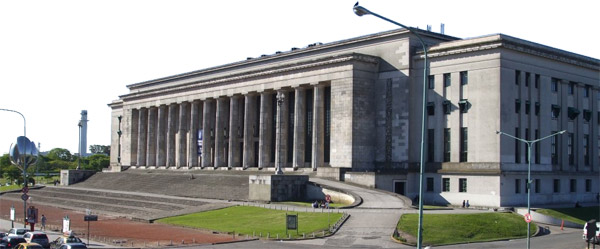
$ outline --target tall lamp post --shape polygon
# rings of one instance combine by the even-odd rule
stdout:
[[[23,118],[24,126],[24,135],[22,136],[26,137],[26,120],[24,116],[24,115],[17,111],[8,109],[4,109],[0,108],[0,111],[4,111],[13,112],[19,114]]]
[[[78,165],[76,169],[76,170],[80,170],[81,166],[81,155],[82,151],[81,144],[81,135],[82,123],[80,120],[78,124],[79,130],[79,137],[78,142],[79,140],[78,147],[78,152],[79,150],[78,157]]]
[[[423,214],[423,189],[424,167],[424,145],[425,137],[426,117],[425,113],[426,109],[426,96],[427,77],[428,73],[427,69],[428,65],[427,54],[427,47],[425,43],[418,33],[416,29],[409,27],[394,21],[370,11],[363,7],[359,6],[358,1],[354,6],[353,10],[356,15],[361,16],[369,14],[399,26],[406,29],[414,34],[418,39],[422,46],[423,51],[424,55],[423,76],[422,97],[422,112],[421,135],[420,157],[420,161],[419,165],[420,167],[419,180],[419,212],[418,233],[417,248],[422,248]]]
[[[531,146],[535,143],[554,136],[562,134],[566,132],[566,129],[552,134],[539,139],[533,140],[528,140],[522,139],[506,133],[500,131],[496,131],[496,134],[503,135],[525,143],[527,144],[528,150],[528,175],[526,187],[527,189],[527,215],[530,215],[530,206],[531,184]],[[531,248],[530,247],[530,222],[527,222],[527,249]]]

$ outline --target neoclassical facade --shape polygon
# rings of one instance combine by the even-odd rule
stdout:
[[[318,175],[392,191],[412,197],[417,195],[421,134],[423,52],[420,45],[411,32],[401,29],[324,44],[319,43],[233,63],[129,85],[129,92],[112,102],[111,166],[114,172],[126,169],[213,170],[251,170],[274,171],[277,164],[288,172],[308,173],[316,171]],[[527,146],[495,132],[500,131],[526,139],[535,139],[566,129],[565,135],[537,143],[531,153],[534,203],[544,204],[594,201],[599,190],[600,138],[600,105],[599,60],[500,34],[468,39],[462,39],[426,31],[420,31],[428,45],[429,63],[426,115],[426,202],[442,204],[457,204],[468,199],[472,205],[491,206],[508,206],[522,204],[526,195]]]

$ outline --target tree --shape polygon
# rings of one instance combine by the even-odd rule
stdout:
[[[110,157],[106,155],[100,154],[96,154],[88,157],[89,166],[88,168],[92,170],[100,171],[104,168],[108,167],[110,163]]]
[[[52,160],[72,161],[73,161],[73,157],[69,150],[61,148],[55,148],[51,150],[48,153],[47,157]]]
[[[109,155],[110,153],[110,146],[102,145],[90,145],[90,147],[89,148],[92,153],[97,154],[102,154]]]

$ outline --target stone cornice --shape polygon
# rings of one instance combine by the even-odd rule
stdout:
[[[193,89],[209,87],[212,85],[221,84],[228,82],[247,80],[262,77],[267,77],[271,75],[286,73],[312,68],[350,62],[354,61],[372,64],[379,64],[379,58],[377,57],[355,53],[348,54],[326,57],[317,59],[286,64],[274,67],[270,67],[265,69],[253,70],[225,76],[198,80],[192,80],[192,82],[182,84],[175,86],[168,86],[146,90],[142,88],[136,89],[135,92],[119,96],[121,100],[126,100],[134,98],[138,98],[160,94],[167,94],[173,92],[179,92]],[[178,80],[165,79],[166,82],[175,82]]]
[[[501,34],[475,38],[449,42],[442,43],[438,45],[430,47],[428,51],[428,57],[431,58],[467,53],[484,50],[488,50],[498,48],[504,48],[548,59],[578,66],[594,70],[600,70],[600,60],[585,56],[550,47]],[[423,58],[422,52],[420,58]]]

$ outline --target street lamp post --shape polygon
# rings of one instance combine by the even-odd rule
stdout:
[[[78,124],[79,130],[79,137],[78,142],[79,140],[78,147],[78,165],[76,169],[76,170],[80,170],[81,166],[81,155],[82,151],[81,146],[81,135],[82,123],[80,120]]]
[[[531,215],[530,214],[530,206],[531,184],[531,146],[535,143],[554,136],[562,134],[566,132],[566,130],[563,130],[547,136],[539,139],[533,140],[528,140],[522,139],[506,133],[500,131],[496,131],[496,134],[503,135],[525,143],[527,144],[528,150],[528,175],[526,187],[527,187],[527,214]],[[531,248],[530,247],[530,222],[527,222],[527,249]]]
[[[428,67],[427,48],[426,44],[418,33],[416,29],[404,25],[372,12],[361,6],[357,2],[354,6],[353,10],[356,15],[361,16],[369,14],[406,29],[414,34],[418,39],[422,46],[424,55],[423,74],[422,97],[422,111],[421,134],[420,159],[419,165],[420,169],[419,176],[419,214],[418,229],[417,248],[422,248],[423,216],[423,191],[424,165],[424,145],[425,137],[426,117],[425,113],[426,109],[426,96],[427,77],[428,73],[427,68]]]
[[[24,135],[22,136],[26,137],[26,120],[24,116],[24,115],[17,111],[8,109],[4,109],[0,108],[1,111],[5,111],[12,112],[19,114],[23,118],[24,126]]]
[[[277,130],[277,137],[278,141],[277,145],[278,157],[278,162],[276,166],[277,167],[276,171],[276,175],[283,175],[282,164],[282,150],[281,152],[282,146],[281,142],[282,134],[281,132],[282,128],[282,119],[283,119],[281,114],[282,112],[282,106],[284,102],[285,96],[286,95],[282,92],[278,92],[276,96],[277,102],[277,112],[278,110],[277,118],[278,116],[277,123],[278,121]]]

